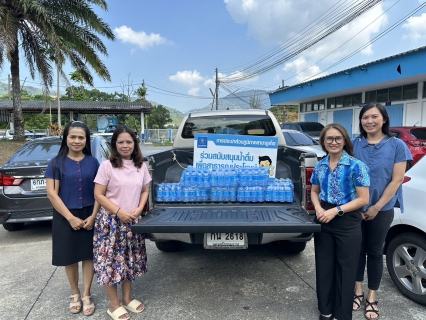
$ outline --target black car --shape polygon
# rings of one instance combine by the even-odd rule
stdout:
[[[5,165],[0,168],[0,222],[7,231],[15,231],[23,228],[25,222],[52,220],[52,206],[47,197],[46,188],[46,182],[44,176],[47,166],[50,160],[57,155],[62,141],[61,137],[47,137],[29,141],[17,151]],[[111,152],[110,147],[106,140],[98,135],[91,138],[91,145],[92,155],[97,158],[100,163],[109,158]]]
[[[303,132],[318,141],[319,140],[319,136],[321,132],[324,127],[321,123],[317,122],[285,122],[280,125],[282,129],[287,129],[299,131]]]

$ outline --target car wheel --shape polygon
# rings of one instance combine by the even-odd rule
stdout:
[[[23,229],[24,225],[24,223],[4,223],[2,227],[8,231],[17,231]]]
[[[280,245],[284,252],[296,254],[300,253],[304,250],[306,246],[306,242],[297,242],[283,241],[279,241]]]
[[[412,300],[423,305],[426,305],[426,236],[424,235],[413,233],[404,233],[395,237],[389,244],[386,255],[387,268],[392,279],[397,288],[407,297]]]
[[[158,250],[165,252],[174,252],[179,251],[181,244],[180,242],[176,241],[156,241],[155,243]]]

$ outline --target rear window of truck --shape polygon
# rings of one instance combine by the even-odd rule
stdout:
[[[276,132],[275,127],[270,117],[266,115],[232,115],[220,116],[214,115],[216,116],[196,117],[191,117],[186,120],[182,133],[182,138],[187,139],[193,139],[196,133],[222,134],[241,135],[268,136],[275,136]]]

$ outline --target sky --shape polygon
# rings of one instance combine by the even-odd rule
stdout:
[[[111,82],[105,82],[94,76],[95,88],[108,92],[123,92],[123,85],[132,84],[134,90],[144,81],[148,89],[147,99],[184,112],[211,104],[213,99],[209,89],[215,90],[215,71],[216,67],[220,78],[244,76],[244,66],[257,61],[290,41],[293,37],[316,21],[320,17],[340,5],[346,5],[357,0],[187,0],[155,0],[109,0],[107,13],[96,8],[97,14],[109,24],[115,35],[115,41],[103,39],[108,51],[108,57],[101,56],[111,75]],[[424,2],[419,0],[384,0],[372,9],[314,45],[270,70],[243,81],[229,83],[219,89],[219,96],[223,97],[232,92],[238,93],[247,90],[275,90],[283,84],[293,85],[313,77],[319,77],[426,45],[426,6],[409,18],[403,19]],[[27,76],[26,85],[39,86],[40,81],[30,79],[26,67],[21,66],[21,81]],[[402,23],[373,43],[368,42],[402,19]],[[364,47],[362,51],[331,68],[334,64],[354,51]],[[0,71],[0,80],[6,83],[8,67]],[[68,65],[65,73],[73,71]]]

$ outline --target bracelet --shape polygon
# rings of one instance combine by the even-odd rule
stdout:
[[[373,208],[378,212],[379,212],[381,211],[377,209],[375,205],[373,205]]]
[[[117,215],[120,209],[120,207],[119,207],[115,214],[116,215]]]

